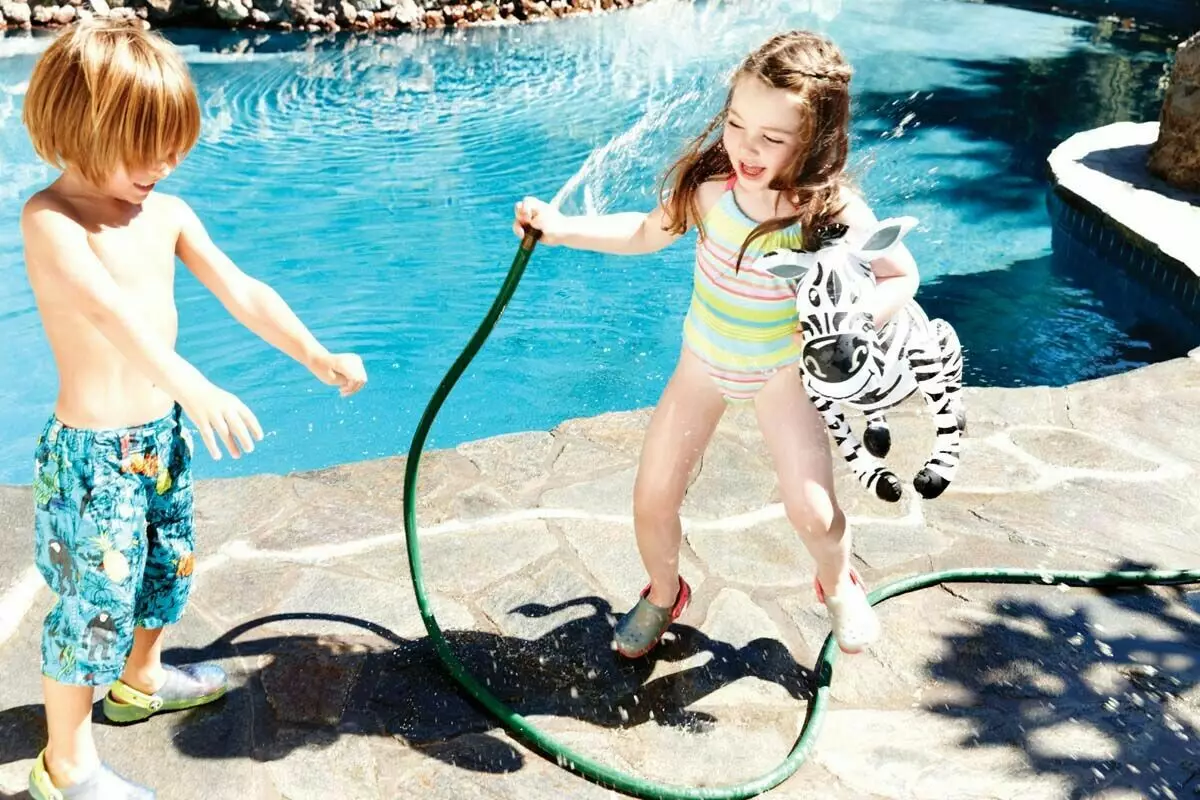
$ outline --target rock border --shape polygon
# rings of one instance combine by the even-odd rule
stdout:
[[[0,30],[56,29],[98,15],[142,20],[147,28],[191,27],[224,30],[261,30],[319,32],[356,31],[412,31],[514,24],[601,13],[641,5],[648,0],[474,0],[468,3],[452,0],[376,0],[116,0],[111,7],[85,0],[3,0],[0,4]]]
[[[1113,236],[1125,246],[1117,260],[1134,272],[1138,271],[1135,261],[1144,255],[1154,262],[1155,283],[1186,311],[1195,307],[1200,299],[1200,194],[1173,188],[1150,173],[1146,163],[1149,150],[1158,137],[1159,122],[1121,122],[1074,134],[1051,152],[1047,163],[1055,194],[1087,219],[1091,230],[1086,232],[1089,243]],[[1102,234],[1093,229],[1098,225],[1111,234]]]

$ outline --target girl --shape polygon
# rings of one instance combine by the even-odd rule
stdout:
[[[831,457],[825,426],[805,393],[798,367],[800,344],[794,292],[786,281],[754,268],[758,255],[780,247],[801,247],[806,233],[833,222],[849,226],[849,241],[861,240],[877,220],[862,200],[847,189],[844,175],[849,141],[851,69],[834,43],[815,33],[796,31],[775,36],[747,58],[733,75],[725,106],[670,170],[660,189],[660,203],[653,212],[567,218],[545,202],[529,197],[516,205],[516,233],[525,225],[542,231],[541,242],[614,254],[643,254],[663,249],[696,225],[698,230],[693,296],[683,327],[683,347],[678,364],[654,412],[645,437],[634,490],[634,520],[637,542],[650,581],[637,603],[615,626],[615,648],[629,659],[647,654],[690,601],[690,587],[677,571],[681,532],[680,510],[691,471],[703,453],[728,402],[752,402],[777,475],[786,512],[816,564],[815,591],[830,613],[833,634],[843,652],[858,653],[879,634],[879,625],[857,572],[850,566],[851,536],[834,494]],[[917,266],[901,244],[871,265],[879,283],[872,311],[879,327],[916,294]]]

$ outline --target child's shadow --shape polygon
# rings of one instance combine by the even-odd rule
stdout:
[[[393,736],[426,754],[468,770],[497,773],[516,771],[523,765],[523,755],[501,738],[471,738],[469,746],[454,747],[455,737],[497,729],[498,724],[465,694],[445,672],[429,639],[408,640],[369,622],[353,618],[314,614],[273,616],[247,622],[202,649],[175,649],[165,656],[169,663],[266,656],[265,664],[228,697],[223,707],[195,711],[196,723],[180,725],[172,740],[190,758],[275,760],[302,746],[329,746],[345,735]],[[543,619],[553,614],[589,609],[586,615],[569,620],[533,639],[473,631],[450,631],[445,634],[452,650],[476,678],[521,715],[567,717],[609,728],[627,728],[649,723],[698,730],[716,723],[714,715],[686,708],[740,678],[753,677],[782,686],[793,699],[808,699],[814,686],[813,674],[796,663],[782,643],[761,637],[739,648],[710,638],[692,627],[675,624],[666,640],[647,658],[629,661],[612,652],[611,606],[595,596],[578,598],[554,607],[531,603],[512,610],[528,619]],[[328,637],[282,635],[238,641],[249,630],[296,617],[332,621],[367,630],[396,647],[364,650]],[[705,653],[697,665],[649,678],[658,661],[679,662]],[[253,726],[246,736],[232,730],[232,720],[200,715],[240,716],[239,726]]]
[[[364,619],[324,614],[284,614],[246,622],[202,648],[175,648],[164,654],[167,663],[182,664],[218,659],[249,658],[262,664],[223,700],[211,706],[171,716],[172,740],[179,751],[190,758],[276,760],[301,747],[328,746],[347,735],[392,736],[427,755],[468,770],[496,773],[520,770],[525,757],[502,737],[474,737],[455,747],[456,737],[487,732],[499,726],[445,672],[428,637],[411,641]],[[577,616],[532,639],[474,631],[447,631],[450,648],[478,680],[523,716],[566,717],[609,728],[628,728],[650,723],[701,731],[718,722],[713,714],[688,710],[689,706],[743,677],[753,677],[782,686],[793,699],[808,699],[816,683],[811,672],[797,664],[781,642],[758,637],[740,648],[711,638],[691,626],[673,625],[667,638],[646,658],[628,661],[612,651],[612,610],[607,601],[591,595],[551,607],[532,603],[512,610],[531,621],[569,612]],[[0,711],[0,764],[35,758],[46,738],[43,708],[35,704]],[[277,635],[243,639],[247,633],[273,623],[308,619],[346,625],[343,636]],[[676,663],[695,658],[695,665],[650,678],[658,662]],[[93,720],[105,724],[97,702]]]
[[[37,703],[0,710],[0,765],[36,758],[45,744],[46,736],[46,726],[43,705]],[[0,789],[0,800],[20,799],[27,800],[31,796],[26,792],[21,792],[15,795]]]

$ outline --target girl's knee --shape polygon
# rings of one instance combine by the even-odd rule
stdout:
[[[634,489],[633,506],[635,521],[641,524],[663,524],[672,522],[677,518],[683,499],[676,489],[663,481],[639,479]]]
[[[840,543],[847,529],[847,521],[844,513],[836,504],[820,507],[808,504],[798,507],[787,508],[788,521],[803,537],[816,543],[827,542],[834,544]]]

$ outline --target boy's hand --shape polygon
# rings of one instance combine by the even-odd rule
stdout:
[[[360,390],[368,380],[361,357],[351,353],[331,354],[326,353],[315,358],[309,367],[315,376],[325,384],[339,387],[341,396],[346,397]]]
[[[205,380],[179,400],[181,406],[196,427],[200,436],[214,460],[220,460],[221,454],[217,439],[224,442],[231,456],[236,459],[243,453],[253,452],[254,442],[263,440],[262,429],[252,412],[234,395],[221,389]]]
[[[536,198],[527,197],[515,205],[515,220],[513,229],[517,236],[523,238],[525,225],[542,232],[541,243],[549,245],[559,244],[567,232],[567,218],[551,205]]]

